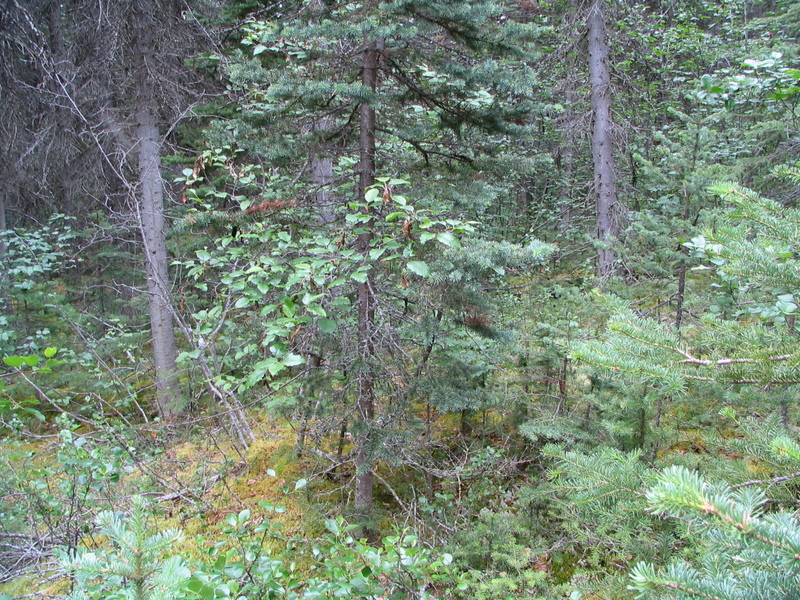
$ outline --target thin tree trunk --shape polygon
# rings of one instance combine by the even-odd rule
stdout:
[[[164,216],[163,185],[161,174],[160,144],[161,140],[154,112],[150,104],[144,100],[139,106],[135,116],[137,129],[140,183],[139,188],[139,217],[145,253],[145,259],[153,351],[156,375],[156,386],[159,412],[163,419],[172,419],[183,411],[183,406],[175,361],[176,351],[168,271],[168,257],[166,243],[166,225]]]
[[[685,297],[685,288],[688,258],[688,249],[684,244],[679,244],[679,250],[683,256],[679,267],[676,314],[676,328],[680,334],[684,312],[683,308]],[[688,224],[691,208],[691,196],[684,181],[683,187],[684,195],[684,208],[682,216],[684,223]],[[699,130],[696,129],[694,139],[689,174],[693,174],[695,172],[697,157],[699,149]],[[687,229],[682,232],[687,234]]]
[[[335,208],[336,198],[331,188],[334,180],[333,159],[324,142],[315,147],[311,162],[311,166],[313,182],[317,187],[314,196],[314,204],[323,225],[328,225],[334,222],[336,218]],[[312,131],[321,132],[320,140],[324,140],[325,134],[335,128],[335,119],[325,116],[313,122]],[[322,2],[309,4],[314,20],[323,18],[325,7]]]
[[[611,96],[609,58],[609,51],[606,40],[606,30],[604,0],[596,0],[589,13],[588,26],[589,73],[591,92],[591,106],[593,113],[592,151],[594,166],[594,181],[596,197],[596,232],[599,243],[597,269],[599,278],[607,278],[614,274],[616,267],[616,255],[609,247],[618,236],[619,230],[618,216],[618,197],[612,139]]]
[[[683,315],[684,311],[683,308],[685,297],[685,288],[688,257],[688,248],[681,244],[679,248],[682,257],[678,272],[678,286],[676,298],[676,316],[675,327],[680,332],[682,325]],[[685,195],[683,217],[684,222],[688,222],[690,215],[691,199],[688,191],[684,188]]]
[[[312,172],[313,182],[317,187],[314,196],[314,203],[323,224],[327,225],[335,221],[336,216],[334,211],[335,199],[331,189],[334,178],[333,163],[332,156],[321,146],[316,149],[312,161]],[[334,122],[326,117],[314,122],[313,131],[326,132],[333,128]]]
[[[573,191],[574,184],[573,180],[575,161],[575,137],[571,130],[574,123],[574,112],[572,108],[575,103],[575,89],[574,81],[569,80],[565,92],[565,111],[561,118],[562,125],[561,137],[562,147],[559,152],[559,158],[557,162],[561,172],[561,181],[558,194],[558,209],[559,213],[557,229],[561,232],[567,232],[572,225]]]
[[[152,0],[144,0],[132,18],[141,20],[134,56],[135,106],[134,118],[138,151],[139,182],[135,204],[143,243],[145,262],[158,409],[161,417],[166,420],[175,419],[184,409],[176,366],[176,347],[166,244],[166,222],[164,212],[164,188],[161,173],[161,145],[163,140],[158,127],[155,83],[153,79],[154,46],[152,30],[148,29],[144,19],[156,8]]]
[[[8,282],[8,272],[4,270],[0,272],[0,314],[4,314],[8,312],[9,307],[7,301],[6,286]],[[5,233],[7,229],[6,212],[6,201],[5,186],[0,186],[0,232]],[[7,249],[7,244],[4,237],[0,242],[0,259],[2,259],[6,253]]]
[[[375,413],[374,373],[372,364],[375,353],[374,341],[375,325],[375,298],[372,286],[373,280],[370,272],[364,283],[359,283],[356,287],[358,307],[358,352],[359,358],[357,412],[360,428],[356,441],[355,465],[356,469],[356,490],[355,497],[356,509],[361,517],[367,517],[372,509],[374,480],[369,449],[371,434]],[[363,201],[367,189],[375,183],[375,164],[376,142],[375,135],[376,119],[375,108],[366,102],[360,106],[359,174],[358,199]],[[375,40],[367,42],[363,60],[362,84],[372,90],[376,89],[381,44]],[[358,236],[357,246],[360,253],[367,254],[373,237],[372,221],[364,224],[364,232]]]

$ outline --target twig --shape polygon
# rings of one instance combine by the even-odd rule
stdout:
[[[768,483],[770,487],[786,481],[800,477],[800,471],[792,474],[771,479],[753,480],[737,484],[730,486],[730,489],[737,489],[743,487],[755,485],[762,485]]]

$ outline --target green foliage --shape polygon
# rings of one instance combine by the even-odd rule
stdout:
[[[799,288],[797,278],[798,271],[793,249],[800,243],[800,216],[796,210],[787,208],[734,184],[721,184],[710,190],[735,203],[736,208],[717,227],[685,244],[695,255],[709,262],[701,268],[711,270],[722,293],[715,309],[695,326],[681,332],[636,313],[619,300],[608,299],[613,315],[608,324],[608,333],[605,339],[574,346],[573,358],[617,372],[624,373],[655,384],[666,394],[683,393],[690,381],[721,382],[740,384],[796,384],[799,380],[797,342],[795,338],[795,294]]]
[[[545,531],[551,527],[560,531],[565,554],[572,556],[576,565],[571,579],[573,585],[622,592],[627,568],[637,560],[650,559],[668,553],[675,538],[672,529],[644,512],[646,506],[643,491],[653,479],[654,473],[643,460],[640,450],[626,453],[604,447],[590,453],[567,451],[557,446],[546,446],[543,452],[554,460],[548,472],[548,482],[531,488],[527,494],[545,504],[553,523],[542,522],[538,525]]]
[[[493,511],[488,508],[482,508],[469,526],[461,529],[453,539],[455,556],[465,569],[463,598],[473,597],[482,600],[494,598],[542,598],[547,586],[546,582],[550,565],[547,553],[537,546],[541,541],[534,523],[526,519],[526,511],[499,510]]]
[[[266,517],[252,518],[250,509],[228,515],[222,528],[223,539],[210,543],[206,549],[204,539],[198,539],[198,546],[203,552],[202,562],[196,569],[187,585],[187,589],[192,596],[208,600],[216,598],[269,597],[289,592],[286,586],[299,585],[299,581],[291,581],[294,565],[286,567],[283,560],[272,555],[266,543],[274,540],[283,541],[279,526],[271,522],[272,514],[284,512],[284,507],[270,505],[262,501],[260,504],[266,513]]]
[[[283,507],[259,502],[266,514],[255,517],[247,509],[227,517],[223,531],[225,538],[212,544],[206,551],[207,559],[197,569],[185,586],[190,596],[208,600],[223,598],[269,598],[282,597],[294,599],[355,597],[366,599],[384,597],[398,600],[412,596],[424,599],[432,597],[431,592],[441,586],[449,587],[458,584],[450,568],[452,557],[423,547],[417,537],[406,531],[385,537],[380,545],[373,546],[351,536],[354,527],[346,524],[342,518],[325,520],[326,535],[310,547],[301,540],[295,540],[280,531],[277,524],[271,521],[271,514],[283,512]]]
[[[83,260],[76,253],[79,236],[75,229],[74,219],[57,213],[40,227],[0,231],[0,265],[3,275],[0,279],[0,297],[4,309],[0,319],[0,351],[9,352],[38,351],[45,340],[50,340],[55,333],[62,333],[63,324],[58,321],[58,305],[67,303],[67,294],[60,282],[63,277],[75,269]]]
[[[149,523],[148,505],[143,498],[136,496],[131,499],[131,510],[128,516],[112,511],[101,512],[95,519],[99,533],[107,538],[108,548],[79,548],[73,556],[68,550],[61,554],[61,567],[75,579],[75,590],[67,596],[67,600],[110,599],[129,600],[171,600],[184,597],[183,587],[191,574],[180,556],[166,556],[176,542],[182,540],[182,533],[176,529],[154,532]]]
[[[732,488],[728,486],[710,484],[696,472],[679,466],[666,469],[647,493],[650,510],[687,521],[695,539],[698,560],[693,564],[686,562],[673,563],[662,569],[641,562],[631,573],[634,588],[642,593],[640,597],[661,597],[661,591],[669,590],[679,598],[748,599],[774,599],[795,597],[800,581],[800,565],[797,558],[800,553],[800,527],[794,514],[768,511],[767,496],[763,490],[750,487]]]
[[[28,377],[52,372],[52,368],[67,362],[53,358],[59,349],[53,347],[44,348],[43,356],[44,362],[38,354],[22,356],[3,356],[3,362],[13,370],[0,376],[0,423],[13,428],[27,418],[32,417],[40,421],[45,421],[45,414],[37,407],[42,404],[37,396],[36,384]]]
[[[31,542],[24,546],[17,543],[2,544],[3,562],[11,569],[17,569],[38,561],[56,546],[75,549],[96,514],[112,505],[119,481],[133,471],[132,450],[112,444],[101,436],[85,436],[74,433],[74,427],[62,429],[58,437],[59,443],[52,452],[43,447],[38,452],[30,450],[28,445],[7,436],[2,439],[0,458],[0,509],[3,513],[4,533],[15,534]]]
[[[171,204],[175,314],[185,336],[179,364],[200,418],[185,430],[225,425],[228,414],[261,422],[266,408],[277,436],[284,417],[295,433],[305,479],[332,498],[373,464],[382,516],[415,519],[428,540],[401,531],[376,544],[357,539],[341,519],[326,520],[327,534],[312,542],[277,529],[272,506],[243,508],[216,532],[186,543],[203,563],[168,558],[176,532],[156,533],[136,518],[101,516],[101,547],[70,554],[84,596],[112,598],[143,594],[191,598],[444,597],[479,598],[630,597],[625,572],[636,560],[663,565],[680,553],[688,561],[679,576],[711,590],[729,569],[733,585],[748,581],[738,562],[759,540],[738,528],[715,546],[713,530],[771,516],[768,508],[794,503],[793,479],[773,484],[768,506],[736,490],[713,489],[724,505],[698,514],[696,497],[681,495],[684,506],[650,498],[663,510],[697,522],[689,529],[645,512],[645,490],[666,462],[690,466],[737,485],[789,471],[800,450],[788,436],[799,381],[798,306],[796,189],[767,175],[777,156],[795,160],[800,73],[794,56],[795,5],[681,1],[660,7],[614,5],[608,29],[613,55],[617,168],[623,204],[619,278],[590,293],[590,158],[583,145],[591,120],[582,74],[583,8],[562,3],[400,0],[378,3],[241,0],[203,4],[225,21],[224,33],[189,1],[183,20],[200,20],[223,44],[186,64],[220,92],[174,128],[182,154],[164,161],[182,202]],[[148,420],[147,338],[139,261],[131,259],[131,227],[116,222],[115,190],[90,180],[71,201],[83,208],[98,188],[106,206],[87,216],[82,247],[73,221],[58,217],[40,227],[0,232],[2,313],[0,317],[2,453],[0,475],[3,563],[20,558],[8,547],[22,534],[36,551],[18,561],[32,565],[58,543],[73,549],[86,541],[94,516],[131,488],[152,483],[128,476],[152,439],[138,438],[137,423]],[[359,111],[374,107],[378,184],[362,193]],[[32,18],[43,43],[58,46],[58,3],[38,3],[55,11]],[[364,47],[373,40],[380,48],[375,89],[362,83]],[[373,298],[370,335],[361,337],[358,293],[366,286]],[[39,191],[8,186],[12,220]],[[673,571],[655,566],[640,571],[669,595]],[[369,374],[370,418],[356,410],[363,374]],[[663,496],[701,484],[672,478]],[[52,457],[35,445],[60,429]],[[428,548],[433,539],[450,542],[451,557]],[[138,546],[148,548],[147,565],[131,566]],[[171,570],[176,580],[160,590],[150,585]],[[735,177],[760,193],[731,184],[708,184]],[[89,4],[78,2],[66,9],[71,19]],[[52,93],[36,72],[29,85]],[[42,189],[58,188],[42,168]],[[167,442],[185,432],[169,424]],[[721,558],[737,543],[748,551]],[[97,141],[118,132],[96,128]],[[198,502],[216,502],[216,489]]]
[[[336,333],[340,326],[346,327],[346,316],[351,310],[352,284],[364,282],[371,272],[379,286],[384,279],[391,286],[432,278],[431,266],[423,259],[442,250],[461,248],[460,238],[473,232],[475,223],[452,219],[431,218],[426,210],[418,210],[404,197],[392,191],[406,181],[380,177],[380,183],[369,190],[363,202],[350,202],[341,227],[330,230],[297,227],[291,232],[278,223],[262,222],[243,224],[235,237],[227,236],[217,240],[217,248],[196,250],[197,258],[183,261],[187,276],[201,292],[208,292],[216,284],[223,292],[216,304],[194,313],[196,348],[181,354],[182,361],[197,358],[210,344],[225,362],[217,365],[226,375],[220,375],[219,384],[243,392],[289,368],[303,364],[306,358],[293,351],[293,342],[301,331],[325,337]],[[252,324],[261,323],[259,344],[238,342],[236,322],[246,320]],[[375,234],[366,259],[354,249],[354,241],[363,231],[366,221]],[[237,379],[231,372],[244,359],[265,356],[251,364],[246,374]]]
[[[0,243],[5,246],[1,257],[7,285],[14,290],[23,291],[30,291],[38,284],[43,283],[46,279],[75,265],[80,260],[68,253],[79,235],[74,229],[74,219],[61,214],[56,214],[50,218],[47,224],[34,229],[7,230],[0,232]]]

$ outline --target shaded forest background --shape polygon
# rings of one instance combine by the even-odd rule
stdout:
[[[785,1],[568,2],[256,0],[1,0],[0,5],[0,460],[0,598],[498,598],[799,598],[800,581],[798,386],[800,382],[800,214],[799,209],[800,3]]]

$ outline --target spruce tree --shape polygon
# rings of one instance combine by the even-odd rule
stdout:
[[[61,561],[62,567],[73,577],[76,584],[74,591],[67,596],[67,600],[84,600],[116,597],[134,600],[170,600],[184,596],[181,586],[192,575],[180,555],[166,556],[174,544],[183,538],[182,531],[175,529],[154,532],[149,522],[150,515],[147,502],[139,496],[132,498],[130,515],[126,515],[112,511],[101,512],[96,519],[99,533],[107,538],[110,547],[94,549],[82,548],[75,557],[62,552]]]
[[[668,323],[661,323],[637,313],[619,300],[608,298],[612,313],[605,339],[576,345],[573,357],[590,363],[657,383],[667,394],[685,390],[690,381],[748,385],[792,385],[800,383],[795,315],[798,308],[798,268],[794,251],[800,241],[800,212],[764,198],[752,191],[731,183],[715,185],[710,191],[733,203],[734,207],[715,228],[695,237],[686,245],[718,283],[719,294],[708,315],[688,331],[678,332]]]
[[[403,461],[417,453],[420,422],[408,418],[409,404],[426,399],[419,382],[433,369],[470,344],[468,331],[478,340],[495,335],[484,286],[487,279],[503,280],[506,268],[527,269],[552,250],[536,241],[522,245],[466,237],[488,206],[502,198],[517,180],[534,173],[535,158],[515,153],[514,142],[534,132],[528,116],[536,105],[532,60],[539,27],[509,20],[503,6],[492,2],[395,2],[376,4],[309,3],[281,5],[280,14],[260,14],[246,23],[241,48],[233,51],[227,71],[232,88],[240,93],[241,112],[235,121],[218,121],[209,128],[208,140],[214,149],[230,148],[230,161],[204,165],[187,177],[189,195],[214,210],[215,193],[245,210],[256,223],[237,224],[246,235],[262,230],[283,240],[282,254],[298,272],[314,252],[326,262],[315,262],[301,278],[267,277],[258,293],[265,302],[259,317],[267,331],[283,320],[280,345],[271,334],[261,344],[272,353],[272,375],[303,362],[309,366],[308,378],[346,383],[332,398],[309,398],[307,385],[300,399],[303,424],[331,412],[342,424],[323,426],[340,432],[342,448],[346,427],[352,426],[359,512],[369,513],[372,462],[380,458]],[[236,185],[245,166],[261,164],[252,172],[264,185]],[[251,301],[234,302],[235,309],[261,305],[254,294]],[[441,405],[442,410],[469,410],[475,405],[464,401],[459,407]],[[224,242],[231,248],[244,243],[241,234]],[[464,337],[463,346],[445,343],[449,337]],[[251,256],[251,273],[260,259]]]

